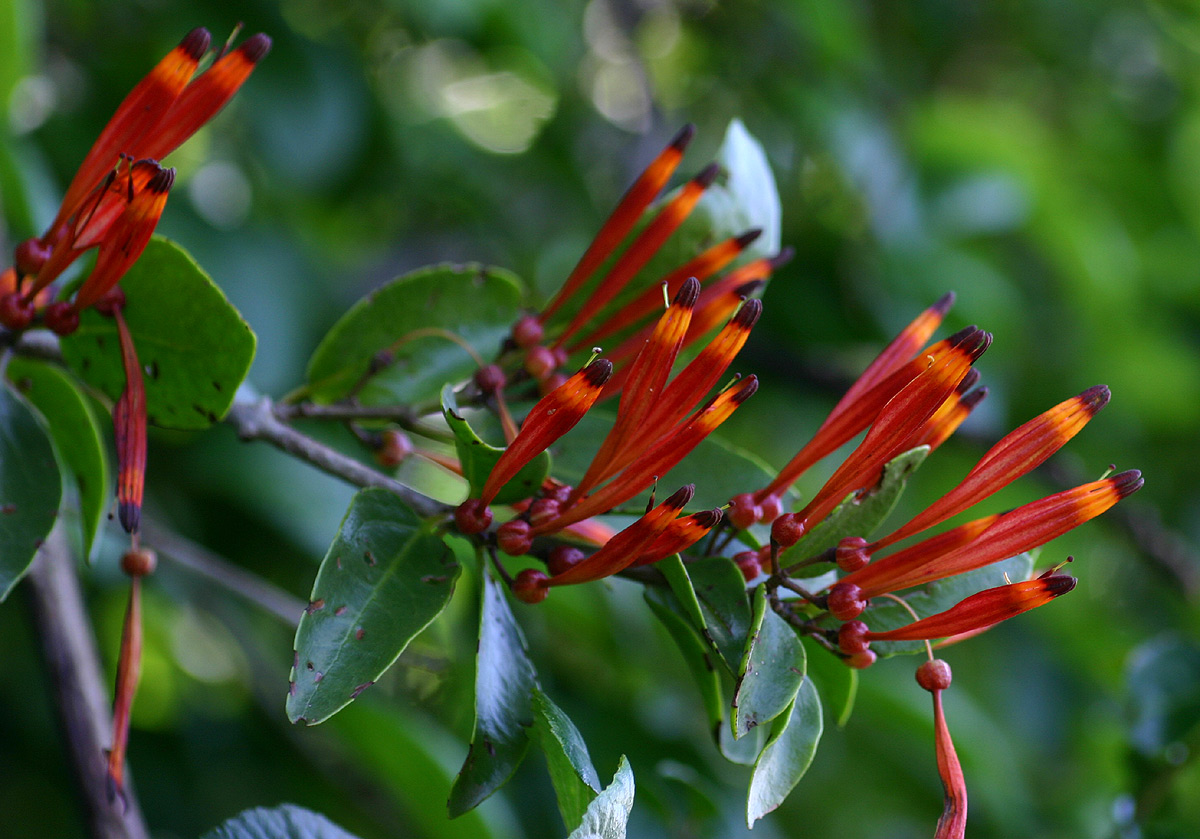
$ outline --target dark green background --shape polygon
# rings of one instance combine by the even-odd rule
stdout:
[[[1197,655],[1196,628],[1200,361],[1200,11],[1185,2],[741,2],[351,2],[217,3],[0,0],[0,92],[10,114],[0,147],[7,248],[50,218],[62,188],[120,98],[190,27],[207,25],[219,42],[239,19],[276,45],[230,108],[174,159],[180,176],[159,230],[188,247],[249,320],[261,339],[251,381],[276,396],[300,384],[305,359],[340,312],[380,281],[434,261],[473,260],[509,267],[543,294],[557,285],[633,175],[685,121],[700,128],[683,170],[698,172],[735,115],[766,145],[783,201],[783,240],[798,252],[765,293],[765,315],[737,366],[765,380],[758,396],[728,424],[730,437],[779,465],[807,438],[844,383],[897,328],[949,288],[960,295],[946,326],[980,323],[997,337],[979,366],[992,394],[961,434],[925,465],[905,503],[911,509],[957,482],[984,445],[1049,406],[1098,382],[1113,388],[1113,403],[1053,462],[1069,482],[1095,478],[1109,465],[1144,470],[1147,487],[1107,517],[1048,547],[1043,562],[1075,555],[1073,595],[946,654],[957,677],[946,704],[971,791],[972,837],[1186,837],[1200,830]],[[438,818],[449,778],[411,770],[421,756],[455,768],[470,730],[469,598],[461,597],[356,716],[316,729],[291,729],[283,714],[291,630],[166,563],[147,591],[148,653],[131,743],[131,768],[156,837],[192,837],[246,807],[292,801],[320,810],[365,837],[451,836]],[[590,587],[520,611],[547,691],[578,723],[605,782],[628,752],[639,787],[630,836],[739,836],[747,773],[717,758],[684,666],[630,587]],[[303,598],[351,491],[221,427],[205,434],[151,438],[148,513]],[[858,710],[845,731],[829,728],[807,779],[754,836],[928,837],[940,810],[928,697],[912,683],[913,660],[890,660],[863,674]],[[0,812],[10,835],[75,836],[81,830],[20,592],[0,608]],[[495,836],[547,836],[562,832],[547,777],[536,756],[483,815]],[[88,586],[104,648],[115,653],[124,591],[113,561],[122,540],[111,530]],[[993,498],[989,513],[1048,492],[1058,476],[1040,475]],[[249,204],[203,209],[215,192],[245,191]],[[1126,674],[1160,648],[1163,666]],[[1129,820],[1137,801],[1149,813],[1139,829]]]

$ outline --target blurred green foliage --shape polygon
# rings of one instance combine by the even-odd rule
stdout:
[[[622,0],[288,1],[265,3],[0,0],[0,99],[6,106],[0,172],[7,249],[48,222],[63,186],[125,91],[192,26],[207,25],[218,40],[239,21],[274,38],[274,48],[231,106],[170,160],[181,174],[160,231],[186,245],[260,336],[251,381],[276,396],[302,384],[305,361],[334,320],[371,287],[427,263],[471,260],[509,268],[545,297],[559,284],[625,186],[681,123],[700,126],[684,169],[701,168],[735,116],[766,146],[783,200],[783,242],[798,251],[767,292],[764,317],[737,366],[765,380],[755,400],[729,423],[728,437],[779,466],[801,445],[851,376],[899,326],[949,288],[959,293],[947,327],[978,323],[997,337],[979,366],[992,393],[961,434],[923,467],[900,506],[910,512],[957,482],[986,443],[1043,409],[1098,382],[1112,386],[1114,401],[1054,462],[1060,474],[1026,479],[991,501],[991,512],[1046,493],[1053,478],[1093,479],[1110,464],[1143,469],[1147,488],[1109,516],[1048,546],[1042,564],[1075,555],[1073,595],[945,654],[957,673],[946,707],[971,791],[972,837],[1190,837],[1200,831],[1195,642],[1198,627],[1200,496],[1192,470],[1200,445],[1200,8],[1177,0],[1006,3]],[[292,629],[167,562],[149,588],[146,665],[130,749],[132,774],[156,837],[195,837],[246,807],[296,801],[362,836],[551,836],[563,833],[548,776],[535,760],[478,812],[447,824],[443,805],[470,731],[474,605],[461,596],[357,707],[315,730],[289,727],[283,712]],[[546,691],[577,723],[603,779],[627,753],[638,782],[630,836],[741,836],[748,771],[719,758],[686,668],[632,586],[617,582],[558,593],[543,608],[519,610]],[[202,434],[151,436],[148,512],[303,598],[352,490],[218,427]],[[928,837],[940,808],[928,698],[912,683],[911,660],[894,659],[862,673],[855,713],[844,730],[830,724],[809,775],[755,836]],[[82,829],[20,594],[0,609],[6,677],[0,681],[0,808],[11,836],[72,837]],[[123,598],[116,532],[108,530],[88,586],[103,649],[115,652]]]

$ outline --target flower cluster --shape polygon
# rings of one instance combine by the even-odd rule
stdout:
[[[762,310],[759,301],[748,298],[790,254],[753,260],[713,280],[759,235],[756,229],[720,242],[647,288],[630,291],[627,287],[692,209],[718,173],[713,165],[687,181],[637,233],[639,219],[677,167],[692,129],[682,131],[636,180],[561,288],[542,311],[517,322],[499,364],[481,370],[475,382],[507,419],[504,388],[532,377],[542,393],[518,432],[509,419],[509,445],[478,492],[456,510],[457,528],[514,557],[532,553],[545,559],[546,571],[528,567],[509,579],[517,598],[535,604],[554,586],[589,582],[692,549],[705,534],[725,528],[729,538],[705,543],[735,560],[749,583],[762,581],[773,608],[800,632],[816,639],[851,666],[864,668],[876,660],[872,642],[960,640],[1071,591],[1076,583],[1056,566],[1035,577],[979,591],[938,614],[919,616],[903,600],[904,591],[987,566],[1032,550],[1101,513],[1143,485],[1137,470],[1107,476],[1002,513],[989,514],[898,549],[894,546],[962,513],[1041,464],[1083,428],[1110,399],[1107,387],[1095,386],[1028,421],[991,448],[957,486],[892,533],[870,541],[870,532],[810,541],[821,525],[837,526],[837,511],[876,492],[896,458],[922,449],[926,455],[947,440],[987,394],[974,365],[991,345],[992,335],[973,326],[930,344],[954,298],[949,293],[911,322],[862,373],[807,444],[764,487],[735,495],[724,508],[684,514],[695,488],[686,485],[615,534],[596,520],[653,486],[757,389],[757,379],[735,380],[696,410],[739,352]],[[515,517],[492,529],[491,504],[519,471],[576,425],[598,400],[619,396],[616,418],[583,476],[573,488],[548,477],[539,495],[514,505]],[[918,670],[918,682],[934,694],[938,764],[948,796],[937,836],[963,836],[966,816],[965,785],[942,712],[941,693],[950,683],[949,665],[931,659]],[[862,434],[862,439],[817,492],[793,513],[783,507],[793,485],[810,467]],[[871,629],[869,606],[877,599],[895,599],[913,615],[907,626]],[[559,371],[573,354],[615,337],[618,347],[569,377]],[[723,324],[723,328],[672,378],[680,350]],[[811,592],[795,580],[796,571],[828,568]],[[738,542],[754,545],[769,531],[767,544],[738,552]],[[538,538],[552,540],[550,550],[534,550]],[[598,547],[590,556],[578,546],[582,541]],[[657,319],[649,319],[667,298],[670,304]],[[630,244],[616,258],[610,255],[627,238]],[[606,262],[610,267],[596,282],[591,279]]]

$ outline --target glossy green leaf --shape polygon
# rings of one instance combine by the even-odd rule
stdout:
[[[720,678],[715,659],[717,655],[706,640],[702,638],[694,621],[687,615],[674,594],[659,588],[646,587],[644,597],[653,612],[664,625],[680,650],[698,688],[714,735],[723,727],[725,701]]]
[[[469,752],[451,790],[448,806],[451,818],[467,812],[489,796],[512,776],[526,753],[529,742],[528,730],[533,724],[531,698],[536,686],[534,668],[527,655],[525,640],[506,600],[503,587],[484,573],[475,690],[475,725]]]
[[[90,556],[92,545],[112,495],[108,457],[98,419],[90,404],[73,379],[56,366],[31,359],[15,358],[10,361],[7,372],[9,380],[37,409],[46,421],[56,450],[64,465],[72,474],[78,490],[84,556]]]
[[[815,687],[822,698],[826,714],[837,728],[844,727],[849,720],[854,708],[859,680],[859,671],[846,665],[841,659],[807,639],[803,642],[808,652],[807,659],[807,677],[813,681]]]
[[[746,735],[736,739],[730,726],[721,725],[717,733],[717,745],[722,755],[730,762],[746,766],[754,766],[766,743],[769,727],[763,726],[752,728]]]
[[[668,581],[680,602],[689,603],[694,599],[698,604],[703,621],[696,627],[720,654],[720,658],[731,674],[736,674],[741,664],[743,653],[750,631],[752,612],[745,588],[745,581],[739,569],[726,557],[709,557],[685,565],[686,579],[668,576]],[[689,609],[685,612],[694,620],[694,609]]]
[[[368,373],[380,352],[391,358],[356,395],[363,404],[409,403],[436,398],[444,383],[468,378],[478,365],[469,353],[444,333],[451,333],[485,358],[493,357],[520,313],[521,286],[516,277],[505,270],[474,264],[444,264],[423,268],[393,280],[360,300],[334,325],[316,349],[307,368],[308,396],[316,402],[331,402],[348,396]]]
[[[547,760],[550,777],[555,791],[559,809],[568,830],[572,830],[581,824],[587,808],[600,791],[600,781],[592,762],[585,743],[577,728],[562,710],[539,689],[535,688],[533,699],[534,724]]]
[[[790,710],[776,718],[769,741],[754,768],[747,799],[747,825],[752,828],[756,821],[779,806],[804,775],[813,759],[823,731],[823,719],[820,698],[811,680],[806,679],[801,685]]]
[[[1033,558],[1028,554],[1022,554],[974,571],[924,585],[900,594],[910,607],[922,618],[944,611],[979,591],[1027,579],[1033,567]],[[876,598],[860,618],[874,631],[885,631],[912,623],[913,616],[900,605],[888,599]],[[922,652],[925,648],[924,641],[898,641],[894,642],[873,642],[870,648],[882,657],[902,653]]]
[[[452,385],[447,384],[441,394],[443,415],[454,436],[456,451],[463,469],[463,475],[469,483],[472,497],[478,497],[491,471],[505,450],[492,446],[483,441],[459,412]],[[494,503],[504,504],[511,503],[537,494],[551,467],[550,453],[543,451],[533,458],[497,493]]]
[[[853,493],[844,500],[823,520],[790,549],[782,554],[784,565],[815,556],[837,545],[844,538],[854,536],[868,538],[890,513],[903,492],[909,478],[923,462],[929,452],[928,446],[921,446],[899,455],[885,465],[882,479],[877,486],[857,497]],[[794,577],[810,577],[827,572],[831,566],[827,563],[820,563],[798,570]]]
[[[256,808],[244,811],[203,836],[202,839],[356,839],[354,836],[319,814],[293,804],[285,804],[272,808]]]
[[[581,824],[569,834],[568,839],[625,839],[628,821],[634,801],[635,787],[633,774],[626,757],[622,754],[617,771],[610,785],[604,789],[588,807]]]
[[[156,235],[120,283],[127,300],[124,312],[144,372],[148,420],[159,427],[190,430],[206,428],[225,415],[253,360],[256,343],[254,333],[218,287],[183,248]],[[90,309],[82,314],[79,330],[61,340],[63,359],[82,380],[102,391],[115,401],[126,386],[115,321]]]
[[[759,585],[754,594],[753,613],[749,639],[739,671],[733,701],[732,730],[735,737],[740,738],[753,728],[774,719],[788,707],[805,677],[806,669],[805,650],[794,630],[769,607],[765,585]]]
[[[433,621],[449,601],[460,569],[448,547],[401,499],[384,489],[366,489],[356,494],[318,572],[308,607],[301,619],[295,641],[296,654],[287,704],[288,719],[314,724],[323,721],[351,702],[390,666],[414,637]]]
[[[41,419],[27,402],[5,383],[0,381],[0,600],[4,599],[27,570],[40,546],[57,519],[62,489],[62,482],[51,441]]]

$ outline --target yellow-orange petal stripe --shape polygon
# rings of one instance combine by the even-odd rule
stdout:
[[[939,639],[985,628],[1043,605],[1075,588],[1077,580],[1072,576],[1054,575],[1048,577],[1008,584],[981,591],[966,598],[947,610],[892,630],[866,633],[865,638],[870,641],[903,641]]]
[[[510,480],[534,457],[547,448],[574,427],[595,402],[612,371],[612,364],[605,359],[597,359],[536,403],[527,416],[521,430],[496,463],[483,487],[481,498],[484,504],[489,504],[503,486]]]
[[[972,506],[1037,467],[1078,433],[1110,400],[1110,392],[1106,386],[1097,386],[1059,404],[1024,424],[1003,438],[982,457],[960,484],[898,530],[875,543],[874,548],[885,546],[939,523]]]
[[[209,46],[212,38],[204,28],[193,30],[144,77],[124,99],[89,151],[66,192],[57,217],[49,229],[53,235],[74,215],[83,201],[117,163],[119,153],[129,153],[135,157],[154,156],[134,153],[134,149],[154,127],[184,90]]]
[[[580,329],[592,319],[619,294],[687,217],[715,178],[718,170],[717,164],[712,164],[683,186],[675,197],[671,199],[619,257],[556,341],[555,347],[563,346]]]
[[[831,413],[836,414],[841,408],[882,381],[897,368],[909,360],[932,336],[955,301],[954,292],[948,292],[905,327],[868,366],[835,407]]]
[[[220,57],[204,72],[187,86],[172,105],[160,117],[152,132],[147,133],[144,144],[139,144],[130,151],[137,157],[149,157],[161,160],[190,137],[228,103],[271,47],[271,38],[260,33],[247,39],[237,48]]]
[[[688,144],[694,135],[696,129],[690,124],[684,127],[642,173],[621,199],[561,288],[538,317],[543,323],[550,317],[585,283],[632,229],[646,208],[660,192],[676,169]]]
[[[628,527],[619,532],[598,551],[560,574],[552,576],[548,582],[550,586],[574,584],[598,580],[616,573],[633,564],[670,524],[691,499],[694,493],[694,485],[686,485]]]
[[[947,401],[947,409],[930,420],[912,446],[928,446],[931,451],[935,450],[951,436],[969,416],[974,409],[988,395],[988,388],[983,387],[966,394],[956,395]]]

